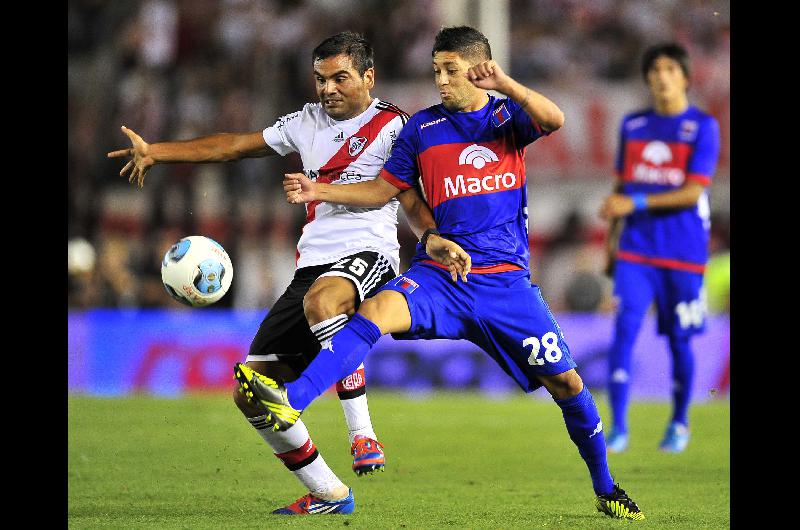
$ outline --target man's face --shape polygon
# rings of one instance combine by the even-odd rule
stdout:
[[[688,81],[679,63],[673,59],[666,56],[660,56],[655,59],[647,73],[647,82],[653,97],[658,100],[669,101],[678,98],[684,97],[688,86]]]
[[[363,77],[359,75],[358,71],[353,67],[351,57],[345,54],[338,55],[315,61],[313,65],[316,82],[316,91],[325,112],[332,118],[338,120],[343,120],[352,118],[364,111],[371,101],[369,91],[374,85],[374,69],[370,68],[366,70]]]
[[[433,55],[433,67],[435,75],[435,82],[440,93],[442,103],[449,111],[459,111],[466,107],[478,97],[482,91],[471,83],[466,76],[467,70],[473,65],[456,52],[440,51]]]

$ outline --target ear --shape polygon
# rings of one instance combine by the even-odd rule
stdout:
[[[365,70],[363,77],[366,87],[371,90],[374,86],[375,82],[375,72],[374,68],[369,68]]]

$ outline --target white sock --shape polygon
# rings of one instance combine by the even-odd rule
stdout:
[[[328,466],[310,438],[308,431],[302,420],[298,420],[292,427],[285,431],[272,431],[266,421],[266,414],[247,419],[272,449],[275,454],[312,494],[320,498],[328,500],[334,500],[331,492],[344,485]]]
[[[364,367],[363,362],[354,373],[337,383],[336,388],[349,430],[349,438],[351,445],[356,435],[362,435],[377,440],[371,421],[366,393]],[[310,327],[312,331],[324,348],[326,342],[347,323],[348,319],[347,315],[341,314],[318,323]]]
[[[363,362],[354,373],[336,384],[336,390],[342,406],[348,427],[350,443],[352,444],[356,435],[362,435],[377,440],[371,421],[366,393]]]

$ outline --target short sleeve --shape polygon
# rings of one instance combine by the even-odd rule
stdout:
[[[389,159],[395,144],[403,128],[404,120],[402,116],[398,115],[387,124],[381,132],[381,138],[383,149],[383,157],[384,163]]]
[[[263,130],[262,135],[266,143],[279,154],[283,156],[289,153],[298,151],[296,140],[300,127],[302,121],[301,117],[302,111],[298,111],[293,113],[280,117],[275,124]]]
[[[523,147],[533,142],[539,138],[545,136],[549,133],[542,130],[541,128],[519,104],[510,98],[506,98],[505,100],[501,100],[506,107],[511,115],[513,126],[518,143],[517,147]],[[500,108],[496,106],[495,113],[502,112]]]
[[[710,185],[713,176],[716,170],[720,148],[720,134],[719,125],[716,119],[709,116],[707,120],[703,120],[699,129],[692,156],[687,167],[687,180],[698,182],[706,186]]]
[[[419,171],[417,160],[418,151],[416,133],[416,122],[412,119],[401,130],[395,142],[390,155],[380,174],[382,178],[399,189],[406,190],[415,186],[419,176]]]

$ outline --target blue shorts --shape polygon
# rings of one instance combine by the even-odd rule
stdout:
[[[706,304],[703,286],[703,274],[677,270],[621,260],[616,261],[614,275],[614,294],[619,298],[620,310],[644,316],[651,303],[655,301],[657,312],[657,330],[659,334],[677,337],[683,337],[704,331],[706,324]]]
[[[467,283],[453,283],[449,272],[427,264],[414,264],[408,270],[379,289],[399,292],[405,296],[411,316],[410,331],[391,335],[397,340],[431,339],[465,339],[473,343],[489,354],[506,373],[512,377],[525,392],[530,392],[542,386],[537,376],[556,375],[576,367],[560,329],[542,296],[539,287],[531,284],[529,271],[522,270],[487,274],[469,274]]]

